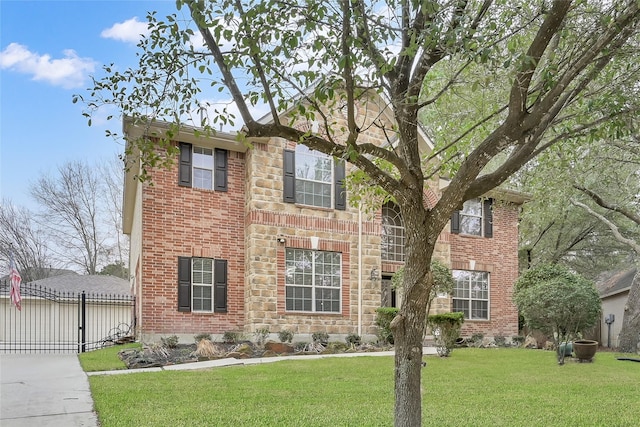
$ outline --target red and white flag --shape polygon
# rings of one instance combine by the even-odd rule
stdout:
[[[21,277],[17,269],[13,255],[12,253],[10,256],[10,299],[13,305],[20,311],[21,309],[21,298],[20,291]]]

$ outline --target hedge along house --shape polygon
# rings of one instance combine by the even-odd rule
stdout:
[[[156,341],[162,336],[178,335],[182,342],[190,342],[195,334],[206,333],[218,337],[226,332],[242,332],[247,336],[266,327],[273,333],[286,329],[294,331],[297,339],[308,341],[313,331],[343,336],[352,332],[371,339],[376,333],[375,319],[378,306],[400,305],[401,295],[390,288],[390,278],[404,263],[404,228],[396,206],[389,202],[371,216],[350,203],[343,181],[353,166],[279,137],[240,143],[234,134],[219,132],[212,136],[205,136],[185,126],[174,138],[180,152],[172,167],[152,169],[149,184],[136,181],[140,166],[136,163],[127,171],[124,193],[124,232],[130,235],[130,269],[137,299],[138,333],[142,341]],[[445,295],[435,301],[431,309],[438,312],[456,310],[465,312],[464,334],[517,335],[517,312],[511,300],[512,286],[517,277],[517,218],[522,196],[506,191],[468,202],[452,217],[451,228],[443,231],[437,243],[435,257],[453,269],[457,284],[453,297]],[[380,97],[359,104],[358,117],[362,124],[362,139],[381,145],[389,142],[381,126],[372,126],[372,121],[385,121],[389,130],[393,121]],[[167,131],[167,124],[136,125],[126,118],[123,127],[128,140],[158,136]],[[446,180],[433,181],[424,196],[426,205],[435,203]],[[334,115],[335,130],[344,125],[341,114]],[[431,148],[425,133],[420,142],[425,153]],[[302,129],[316,129],[312,121],[297,124]]]

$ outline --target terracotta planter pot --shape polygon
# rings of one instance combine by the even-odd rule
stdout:
[[[576,358],[582,361],[590,361],[596,353],[598,346],[598,342],[591,340],[577,340],[573,342],[573,349],[575,353]]]

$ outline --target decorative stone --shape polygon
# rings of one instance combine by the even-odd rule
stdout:
[[[271,351],[277,354],[285,354],[292,353],[294,352],[294,348],[292,345],[285,343],[270,342],[272,341],[265,343],[265,347],[264,345],[266,351]]]

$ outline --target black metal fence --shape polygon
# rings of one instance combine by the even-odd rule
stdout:
[[[69,292],[59,291],[28,283],[21,284],[22,311],[18,311],[11,303],[9,297],[9,281],[0,282],[0,353],[45,353],[82,352],[94,350],[116,343],[133,340],[135,332],[135,298],[130,295],[103,294],[86,292]]]

